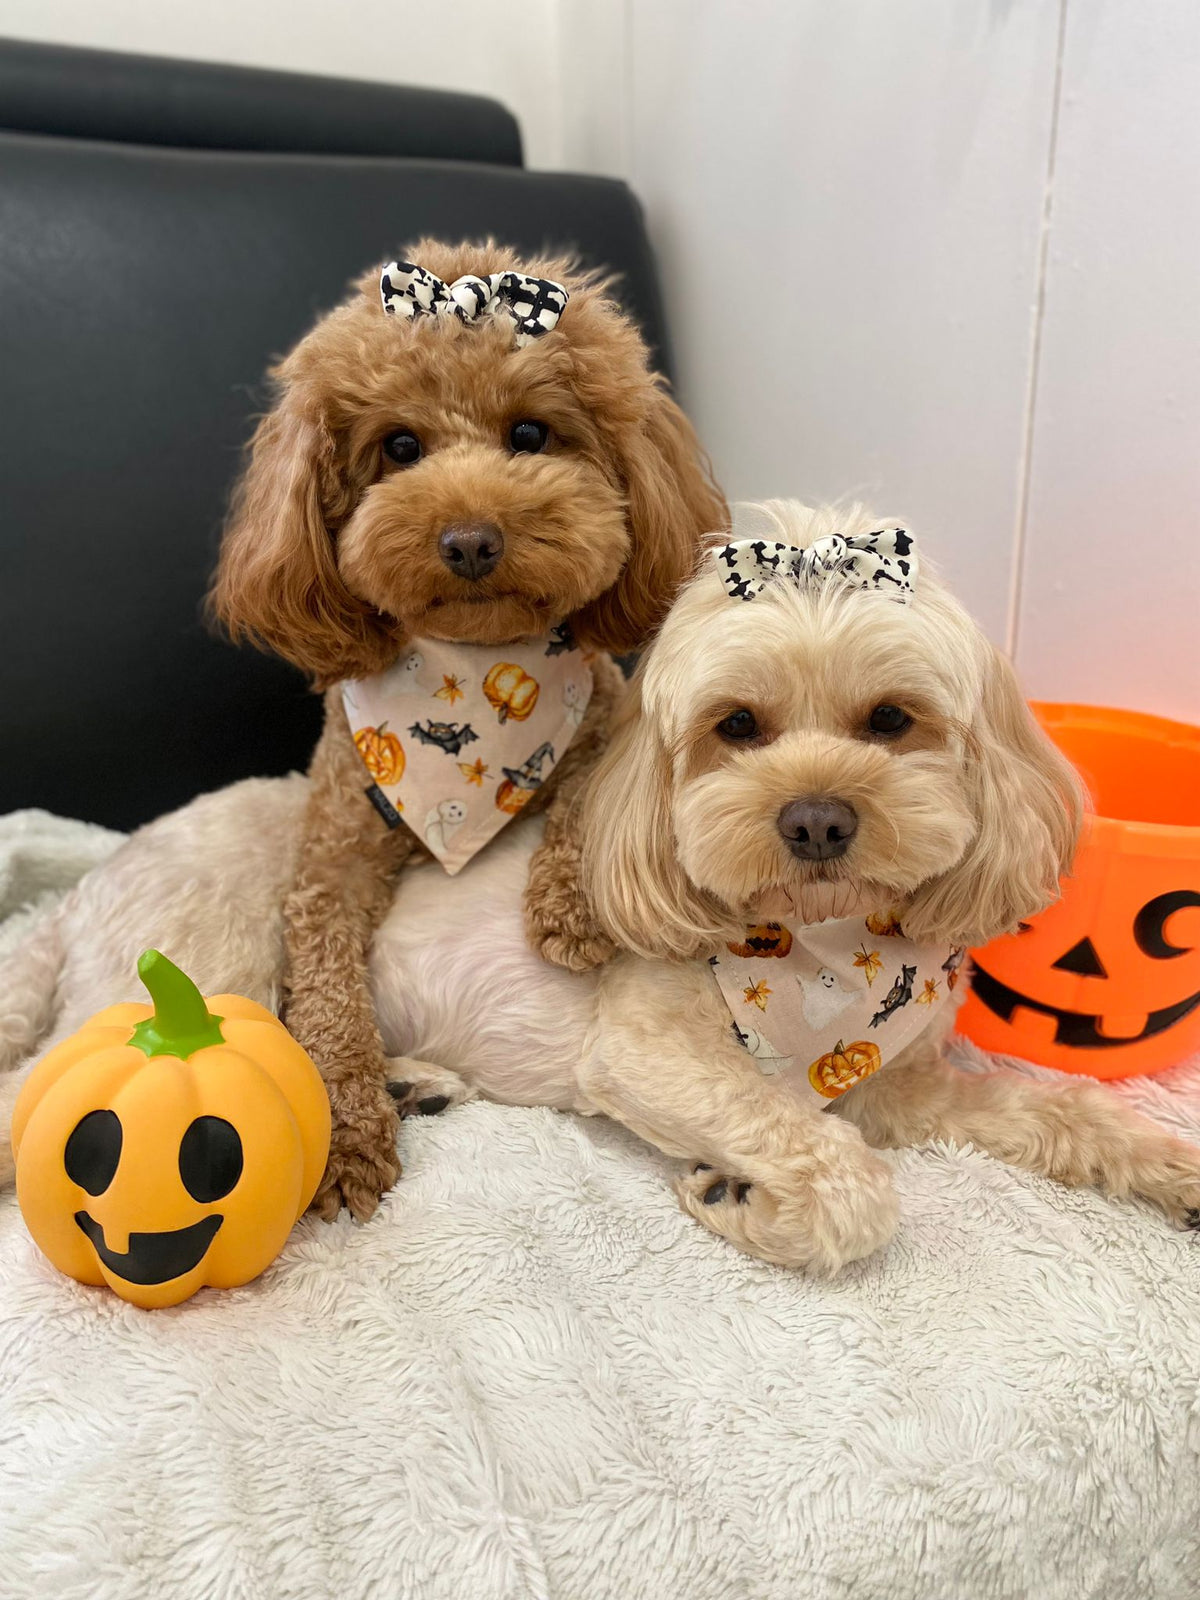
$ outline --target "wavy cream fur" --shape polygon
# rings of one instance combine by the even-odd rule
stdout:
[[[1035,725],[1009,665],[925,565],[912,604],[831,582],[814,589],[781,582],[750,602],[730,599],[710,559],[673,608],[640,674],[637,699],[590,785],[587,814],[588,890],[601,924],[618,945],[648,956],[691,958],[747,920],[776,889],[810,920],[894,903],[913,937],[964,944],[982,943],[1050,903],[1073,852],[1080,816],[1080,790],[1074,772]],[[783,804],[809,794],[839,796],[855,806],[860,828],[849,855],[820,877],[789,855],[774,823]],[[774,502],[779,538],[801,546],[827,534],[860,532],[881,524],[856,508],[842,513]],[[723,750],[696,764],[693,734],[716,723],[720,711],[745,706],[775,734],[765,747]],[[879,702],[917,706],[917,739],[870,743],[862,737],[866,714]]]

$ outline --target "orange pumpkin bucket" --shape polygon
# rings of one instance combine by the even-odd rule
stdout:
[[[959,1014],[958,1027],[979,1046],[1070,1072],[1111,1079],[1161,1071],[1200,1049],[1200,728],[1141,713],[1077,705],[1033,704],[1033,711],[1051,738],[1078,768],[1088,788],[1091,806],[1072,876],[1063,883],[1063,899],[1031,921],[1027,931],[995,940],[974,954],[973,987]]]

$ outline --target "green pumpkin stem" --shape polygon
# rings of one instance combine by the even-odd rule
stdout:
[[[220,1026],[223,1019],[209,1012],[203,997],[193,981],[160,952],[149,948],[138,959],[138,974],[149,993],[155,1008],[154,1014],[136,1026],[128,1042],[150,1058],[167,1055],[187,1060],[200,1049],[225,1042]]]

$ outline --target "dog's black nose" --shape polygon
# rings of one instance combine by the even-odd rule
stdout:
[[[444,529],[439,538],[439,551],[441,558],[450,570],[463,579],[474,581],[482,579],[495,570],[503,555],[504,539],[500,528],[492,523],[456,524]]]
[[[844,855],[857,830],[858,820],[855,810],[843,801],[830,798],[808,798],[790,802],[781,809],[777,821],[778,830],[792,852],[798,858],[816,861],[828,860]]]

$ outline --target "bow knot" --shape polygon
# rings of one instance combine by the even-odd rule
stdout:
[[[487,315],[508,314],[515,324],[515,342],[519,348],[554,329],[569,298],[568,291],[558,283],[513,271],[494,273],[485,278],[468,274],[448,284],[421,266],[405,261],[392,261],[381,271],[380,290],[384,312],[410,320],[419,315],[452,315],[471,323]]]
[[[758,538],[729,542],[714,553],[730,598],[753,600],[773,581],[789,581],[804,587],[836,578],[855,588],[886,592],[905,604],[912,598],[919,567],[914,538],[903,528],[891,527],[846,537],[828,534],[804,548],[777,541]]]

